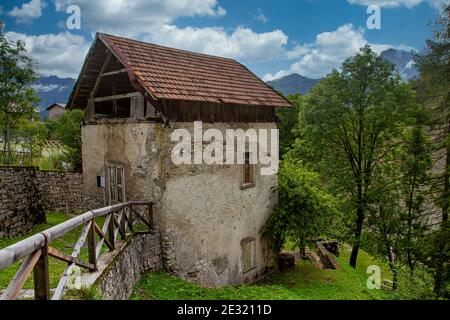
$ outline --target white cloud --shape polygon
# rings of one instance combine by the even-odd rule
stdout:
[[[92,30],[127,36],[138,36],[146,33],[158,26],[171,23],[181,17],[193,17],[197,16],[212,17],[220,17],[226,14],[226,10],[219,6],[217,0],[116,0],[104,1],[82,0],[55,0],[56,11],[65,11],[68,5],[74,4],[79,5],[81,9],[82,27],[86,26]]]
[[[279,71],[275,74],[269,73],[262,78],[266,81],[273,80],[288,74],[294,73],[298,73],[304,76],[315,78],[320,78],[331,72],[332,69],[339,68],[344,60],[358,52],[361,47],[365,46],[368,42],[364,36],[364,30],[354,28],[352,24],[346,24],[331,32],[325,32],[318,35],[313,43],[297,46],[293,51],[292,56],[298,55],[298,61],[293,64],[287,69]],[[378,53],[395,46],[384,44],[370,44],[373,50]],[[396,46],[395,48],[406,50],[411,50],[412,48],[404,46]]]
[[[10,16],[16,18],[16,21],[20,23],[29,23],[34,19],[38,18],[42,16],[42,11],[47,5],[46,3],[40,0],[32,0],[28,3],[23,4],[20,8],[16,6],[7,14]]]
[[[252,14],[253,18],[258,21],[263,23],[267,23],[269,20],[266,16],[262,9],[260,8],[258,8],[255,13]]]
[[[448,0],[347,0],[350,4],[354,4],[367,6],[372,5],[377,5],[381,7],[389,8],[393,8],[401,6],[404,6],[408,8],[412,8],[424,2],[426,2],[431,6],[435,8],[440,9],[444,3],[448,2]]]
[[[31,87],[38,92],[49,93],[47,92],[56,91],[61,91],[67,88],[67,86],[63,86],[55,84],[43,85],[45,84],[35,84],[31,86]]]
[[[7,32],[6,37],[11,40],[15,41],[19,40],[24,41],[28,54],[38,61],[39,73],[46,75],[56,75],[62,77],[77,77],[89,47],[89,45],[82,36],[74,35],[68,32],[62,32],[58,34],[28,35],[14,32]]]
[[[176,26],[168,25],[164,25],[144,37],[144,40],[150,42],[187,50],[238,59],[248,62],[256,62],[269,60],[278,58],[284,54],[284,47],[288,41],[288,37],[280,30],[264,33],[256,33],[248,28],[238,27],[233,32],[229,33],[222,28],[216,27],[196,28],[192,27],[180,28]]]

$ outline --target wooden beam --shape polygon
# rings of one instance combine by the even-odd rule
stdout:
[[[109,51],[106,58],[107,59],[105,59],[101,69],[99,75],[96,80],[95,84],[92,91],[92,94],[95,96],[102,79],[101,74],[103,74],[109,64],[110,61],[112,57],[112,55]]]
[[[93,264],[85,262],[80,259],[76,257],[71,257],[73,256],[64,253],[55,248],[49,246],[48,250],[48,254],[53,257],[66,262],[69,263],[74,263],[74,264],[87,269],[91,270],[95,270],[95,266]]]
[[[7,288],[4,292],[0,299],[1,300],[15,300],[28,277],[32,271],[39,258],[42,253],[41,250],[37,250],[36,252],[27,256]]]
[[[67,266],[59,282],[52,298],[52,300],[60,300],[62,296],[67,283],[70,276],[71,276],[74,269],[76,265],[73,263]],[[82,249],[87,237],[87,235],[92,225],[92,221],[90,221],[84,225],[82,231],[78,240],[75,246],[71,256],[74,258],[78,257]]]
[[[142,95],[138,92],[132,92],[134,93],[129,93],[125,94],[117,95],[102,97],[95,98],[95,102],[99,102],[112,101],[116,100],[125,99],[138,96],[140,96]]]
[[[89,229],[87,237],[88,246],[88,250],[89,262],[94,265],[95,269],[97,269],[97,265],[96,246],[96,237],[95,226],[95,222],[96,221],[92,220],[92,223]]]
[[[102,77],[106,77],[115,75],[125,73],[127,72],[127,69],[125,68],[122,69],[109,72],[102,73],[101,76]]]

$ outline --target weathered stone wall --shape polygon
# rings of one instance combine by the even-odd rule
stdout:
[[[42,204],[36,185],[34,178],[34,168],[8,168],[0,167],[0,238],[22,235],[33,227],[37,223],[45,221],[45,215]]]
[[[84,196],[83,189],[83,174],[73,173],[42,171],[32,167],[0,167],[0,238],[21,235],[30,230],[34,225],[45,221],[45,211],[59,211],[73,213],[78,213],[104,206],[103,204],[95,200]]]
[[[174,143],[169,140],[174,128],[184,128],[193,131],[193,123],[170,123],[170,127],[162,124],[132,120],[107,120],[102,123],[84,126],[82,130],[85,192],[100,199],[104,198],[104,189],[96,187],[96,176],[105,176],[104,164],[108,161],[123,163],[125,170],[127,200],[143,200],[155,202],[155,221],[161,232],[162,252],[164,265],[169,271],[186,279],[196,281],[200,284],[218,286],[253,281],[267,271],[276,267],[276,258],[271,249],[271,243],[261,233],[261,229],[277,201],[277,194],[272,190],[277,184],[277,176],[260,176],[260,166],[256,164],[254,170],[255,186],[247,189],[241,189],[242,165],[173,165],[170,155]],[[244,273],[241,240],[250,237],[256,239],[256,257],[257,267]],[[204,129],[217,128],[223,132],[227,129],[276,128],[276,123],[214,123],[204,124]]]
[[[141,275],[146,272],[161,270],[163,267],[161,255],[161,249],[159,233],[156,232],[151,234],[137,234],[118,247],[116,251],[102,255],[99,265],[99,271],[93,274],[89,274],[83,275],[83,281],[89,286],[89,282],[93,282],[105,300],[127,300],[131,295],[134,287],[141,278]]]

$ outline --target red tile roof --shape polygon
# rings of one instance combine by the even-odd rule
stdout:
[[[139,84],[152,95],[158,99],[187,100],[248,105],[280,107],[290,107],[290,103],[250,71],[246,67],[234,60],[225,58],[190,52],[104,34],[99,34],[99,37],[124,65],[132,70]]]

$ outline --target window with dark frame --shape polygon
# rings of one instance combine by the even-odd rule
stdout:
[[[244,163],[242,167],[242,188],[247,188],[252,187],[255,185],[254,180],[253,168],[253,164],[250,163],[250,152],[245,152],[244,157]]]

